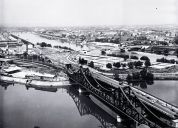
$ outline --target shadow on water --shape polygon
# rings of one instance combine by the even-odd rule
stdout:
[[[30,85],[31,86],[25,86],[28,91],[30,88],[35,88],[33,89],[43,91],[52,92],[57,92],[58,88],[54,87],[42,87]]]
[[[77,108],[80,115],[80,116],[84,116],[91,115],[95,117],[101,124],[102,125],[97,127],[104,128],[135,128],[134,122],[133,122],[126,118],[122,118],[122,115],[121,118],[121,122],[119,123],[117,122],[115,118],[114,118],[102,109],[91,100],[88,95],[84,94],[80,94],[78,91],[78,87],[76,84],[75,86],[71,86],[57,87],[43,87],[29,86],[25,88],[28,90],[31,88],[36,89],[34,90],[45,91],[52,92],[56,93],[60,88],[65,89],[66,89],[66,91],[73,100]],[[6,90],[8,89],[8,86],[14,86],[14,84],[10,83],[3,82],[2,84],[2,81],[0,85]],[[40,126],[35,126],[34,124],[34,128],[40,128]]]
[[[92,101],[89,97],[84,94],[80,94],[77,90],[76,87],[73,87],[71,86],[68,91],[69,94],[72,98],[76,105],[81,116],[90,115],[94,116],[97,120],[99,120],[102,125],[103,126],[99,126],[99,127],[104,128],[131,128],[133,127],[131,122],[129,123],[129,120],[126,120],[122,118],[121,120],[122,120],[121,122],[117,122],[115,118],[114,118],[102,109]],[[127,125],[129,124],[129,126]]]
[[[7,90],[7,87],[13,85],[14,87],[14,83],[10,82],[0,81],[0,86],[4,87],[5,90]]]

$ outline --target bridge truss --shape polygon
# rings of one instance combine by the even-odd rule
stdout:
[[[92,75],[88,68],[78,68],[80,69],[74,71],[69,68],[68,67],[68,72],[67,72],[70,79],[75,82],[80,84],[83,87],[89,92],[96,97],[113,108],[115,110],[121,112],[128,117],[139,124],[143,124],[147,125],[152,128],[169,128],[173,127],[171,121],[164,121],[159,118],[159,117],[146,107],[146,105],[140,101],[138,97],[136,96],[134,92],[130,87],[131,86],[122,86],[124,87],[118,86],[118,88],[109,88],[109,89],[102,86]]]

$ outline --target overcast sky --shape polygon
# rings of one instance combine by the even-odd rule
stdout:
[[[71,26],[86,25],[129,25],[136,24],[140,25],[147,24],[178,24],[178,9],[177,11],[178,5],[178,0],[0,0],[0,25],[15,26],[68,26],[73,25]]]

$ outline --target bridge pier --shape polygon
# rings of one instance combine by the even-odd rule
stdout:
[[[80,87],[79,88],[78,90],[81,95],[82,91]]]
[[[118,114],[117,116],[117,122],[120,123],[122,121],[120,116]]]

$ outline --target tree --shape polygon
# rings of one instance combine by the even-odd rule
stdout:
[[[133,69],[134,65],[134,63],[132,62],[130,62],[126,65],[128,65],[129,69]]]
[[[28,54],[29,53],[25,52],[23,54],[24,58],[27,58]]]
[[[84,59],[84,64],[87,64],[88,62],[88,61]]]
[[[177,44],[178,44],[178,37],[177,35],[174,39],[174,43]]]
[[[143,56],[139,59],[142,60],[150,60],[147,56]]]
[[[44,42],[43,42],[39,45],[42,47],[46,47],[48,45]]]
[[[167,56],[168,56],[169,52],[168,49],[165,49],[164,51],[164,55]]]
[[[114,79],[118,81],[120,80],[119,74],[115,72],[114,75]]]
[[[5,58],[5,55],[4,54],[0,54],[0,58]]]
[[[79,56],[79,64],[83,64],[81,65],[87,64],[87,60],[83,59],[85,58],[80,58]]]
[[[79,64],[81,64],[81,57],[79,57]]]
[[[137,59],[138,61],[138,57],[136,56],[131,56],[131,59]]]
[[[141,52],[145,52],[145,48],[143,48],[142,47]]]
[[[106,66],[106,67],[111,69],[112,68],[112,64],[111,63],[107,63]]]
[[[145,67],[144,69],[140,71],[140,73],[142,80],[145,80],[147,76],[147,69]]]
[[[144,64],[145,64],[145,67],[147,67],[151,66],[151,64],[150,60],[146,60]]]
[[[135,67],[141,67],[143,64],[143,62],[139,61],[135,61],[137,62],[134,62]]]
[[[173,59],[169,60],[170,63],[174,64],[176,61]]]
[[[139,72],[135,72],[134,74],[133,72],[132,79],[135,80],[140,80],[140,73]]]
[[[126,55],[123,57],[124,59],[125,62],[129,57],[129,55]]]
[[[128,74],[126,79],[128,82],[132,81],[132,76],[129,74]]]
[[[53,62],[49,59],[48,61],[47,59],[47,63],[51,63]]]
[[[177,50],[176,48],[175,53],[178,58],[178,49]]]
[[[122,53],[125,53],[125,50],[124,49],[120,49],[121,54]]]
[[[155,61],[165,63],[170,63],[174,64],[176,61],[173,59],[169,60],[163,57],[163,58],[158,59]]]
[[[52,47],[52,45],[51,44],[47,44],[47,47]]]
[[[94,68],[94,62],[92,60],[88,65],[89,67]]]
[[[45,59],[43,58],[41,58],[42,62],[45,62]]]
[[[102,50],[101,53],[101,55],[106,55],[106,52]]]
[[[122,67],[125,68],[126,66],[126,64],[124,63],[122,63]]]
[[[148,71],[146,78],[146,80],[153,81],[154,79],[154,74],[153,74],[149,72]]]
[[[120,62],[115,62],[117,63],[113,63],[113,66],[117,67],[115,68],[120,68],[121,66]]]
[[[140,82],[140,86],[142,89],[146,89],[147,88],[147,84],[144,80],[143,82]]]

